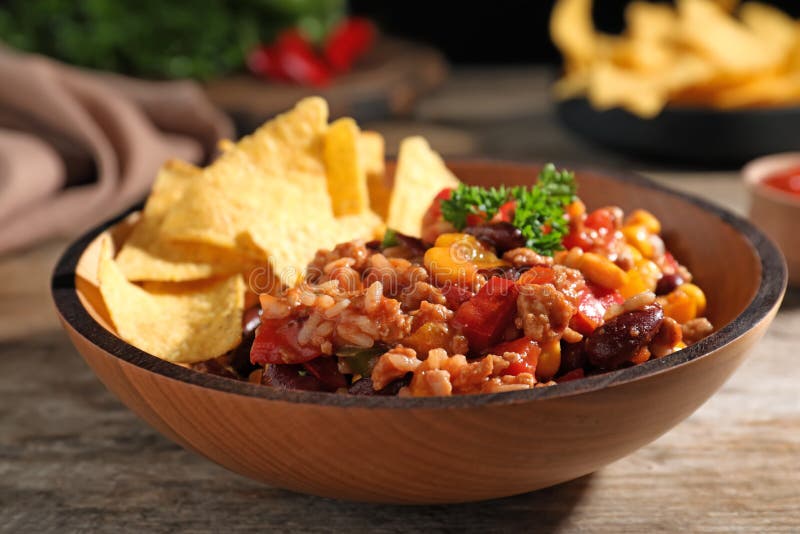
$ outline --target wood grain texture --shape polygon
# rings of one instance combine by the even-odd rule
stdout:
[[[322,496],[361,501],[422,504],[476,501],[528,492],[585,475],[652,441],[698,408],[732,373],[765,330],[777,309],[784,281],[763,301],[770,288],[761,281],[762,260],[770,268],[781,269],[781,260],[764,248],[761,260],[747,238],[707,208],[630,178],[589,171],[578,171],[582,197],[589,206],[617,204],[630,211],[636,206],[651,209],[661,220],[669,247],[693,269],[709,300],[709,316],[721,332],[679,354],[630,369],[548,389],[493,396],[474,396],[421,402],[415,399],[347,399],[332,395],[291,394],[252,385],[223,380],[219,387],[205,377],[137,352],[101,330],[82,310],[108,329],[104,310],[96,310],[97,290],[92,284],[98,260],[97,247],[108,231],[69,252],[57,271],[57,279],[68,278],[74,268],[80,302],[69,284],[54,293],[64,326],[77,348],[107,387],[147,422],[173,440],[240,474],[288,489]],[[474,162],[450,165],[458,177],[469,183],[488,185],[532,183],[539,169],[532,165]],[[127,218],[109,230],[114,236],[126,235]],[[724,254],[736,268],[720,272],[718,258]],[[358,451],[359,470],[349,465],[354,451]],[[693,354],[700,356],[675,366]]]
[[[53,313],[48,284],[50,272],[66,242],[54,242],[0,261],[0,405],[0,532],[177,532],[248,532],[258,530],[325,532],[370,530],[375,532],[529,530],[551,532],[796,532],[800,521],[800,368],[797,364],[797,346],[800,341],[800,290],[790,290],[772,326],[744,364],[717,393],[694,414],[653,443],[589,476],[543,490],[479,504],[417,507],[357,504],[293,493],[240,477],[178,446],[140,420],[103,387],[76,352]],[[658,181],[707,197],[745,215],[748,197],[735,172],[680,170],[661,163],[634,161],[577,142],[560,129],[548,105],[549,73],[532,69],[463,69],[455,72],[442,90],[423,101],[415,116],[426,123],[446,124],[476,139],[477,153],[499,157],[615,164],[642,169],[658,169]],[[398,135],[422,132],[427,124],[397,124]],[[504,98],[494,98],[501,86]],[[447,152],[442,140],[436,148]]]

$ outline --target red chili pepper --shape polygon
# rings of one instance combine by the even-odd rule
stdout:
[[[519,291],[515,281],[498,277],[492,277],[480,290],[477,295],[460,306],[457,311],[454,319],[457,324],[461,325],[463,333],[468,339],[472,351],[480,352],[497,343],[506,329],[510,325],[516,311],[516,302]]]
[[[371,48],[375,40],[377,32],[374,24],[367,19],[358,17],[348,17],[331,32],[326,41],[323,52],[328,64],[337,72],[349,71],[354,63],[358,59]]]
[[[298,320],[275,319],[263,319],[257,330],[250,354],[251,364],[288,364],[303,363],[320,356],[319,348],[303,346],[298,343],[298,334],[302,324]]]
[[[288,77],[282,69],[279,58],[279,52],[276,46],[259,45],[252,49],[247,58],[247,65],[249,70],[254,74],[261,77],[285,81],[289,81]]]
[[[524,337],[497,345],[489,349],[488,353],[501,356],[506,352],[514,352],[522,355],[522,360],[513,362],[505,370],[502,374],[515,376],[524,372],[535,374],[537,364],[541,349],[537,342],[531,338],[527,337]]]
[[[278,52],[278,57],[281,69],[290,80],[303,84],[307,84],[317,87],[329,85],[331,78],[331,74],[328,68],[315,52],[310,42],[296,29],[282,31],[275,42]]]

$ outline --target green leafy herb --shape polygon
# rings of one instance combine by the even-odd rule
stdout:
[[[497,188],[485,188],[460,184],[452,193],[450,198],[441,201],[441,210],[444,218],[460,230],[466,226],[467,216],[474,214],[484,214],[487,220],[494,216],[502,205],[508,201],[511,190],[504,186]]]
[[[526,239],[526,246],[535,250],[540,254],[551,255],[562,248],[561,241],[568,231],[568,226],[564,214],[564,208],[575,198],[576,188],[574,173],[564,170],[560,171],[551,163],[544,166],[536,183],[532,188],[516,187],[483,188],[474,186],[459,185],[453,192],[450,198],[441,202],[441,209],[444,219],[454,225],[456,229],[461,230],[467,225],[467,216],[479,213],[486,220],[490,220],[502,205],[511,200],[516,200],[516,206],[512,224],[518,228]]]
[[[526,246],[535,250],[540,254],[551,255],[556,251],[562,249],[562,240],[569,230],[564,211],[565,207],[575,199],[576,187],[573,171],[559,170],[552,164],[547,164],[540,173],[537,184],[529,189],[522,187],[514,188],[512,195],[517,200],[517,204],[512,224],[518,228],[526,239]]]
[[[384,234],[383,239],[381,243],[381,249],[385,249],[391,247],[398,246],[400,243],[397,237],[397,232],[391,228],[387,228]]]

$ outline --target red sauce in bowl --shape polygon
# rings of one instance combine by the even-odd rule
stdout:
[[[765,178],[762,183],[774,189],[800,197],[800,166],[798,167],[794,167],[774,173]]]

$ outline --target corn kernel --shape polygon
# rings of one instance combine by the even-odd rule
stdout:
[[[683,324],[693,319],[697,316],[697,306],[693,298],[679,288],[670,293],[661,301],[664,309],[664,313],[679,323]]]
[[[651,290],[648,285],[644,280],[640,272],[636,270],[632,270],[627,273],[627,281],[619,290],[621,295],[626,299],[627,299],[643,292]]]
[[[625,226],[640,225],[645,227],[650,234],[660,234],[661,230],[661,225],[659,220],[650,212],[642,209],[636,209],[625,219]]]
[[[471,261],[467,261],[454,257],[450,247],[434,247],[426,250],[423,260],[425,266],[438,285],[447,282],[457,284],[472,284],[477,274],[477,266]]]
[[[535,372],[537,380],[542,381],[548,381],[555,376],[559,369],[561,361],[561,350],[560,341],[557,339],[543,344],[536,368]]]
[[[640,274],[649,291],[655,291],[658,280],[662,275],[661,270],[655,262],[644,259],[636,263],[635,268]]]
[[[696,306],[696,316],[702,316],[706,309],[707,301],[704,292],[697,285],[690,283],[683,283],[678,289],[688,295],[694,302]]]
[[[627,281],[627,274],[620,268],[608,259],[595,253],[585,253],[580,257],[579,268],[586,278],[595,283],[603,287],[611,289],[618,289],[624,286]]]
[[[625,245],[626,250],[632,258],[635,264],[636,264],[644,259],[641,253],[638,249],[633,246],[629,244]]]
[[[655,248],[650,238],[650,233],[644,225],[627,225],[622,227],[622,232],[627,242],[638,250],[645,258],[649,259],[653,257],[655,253]]]

